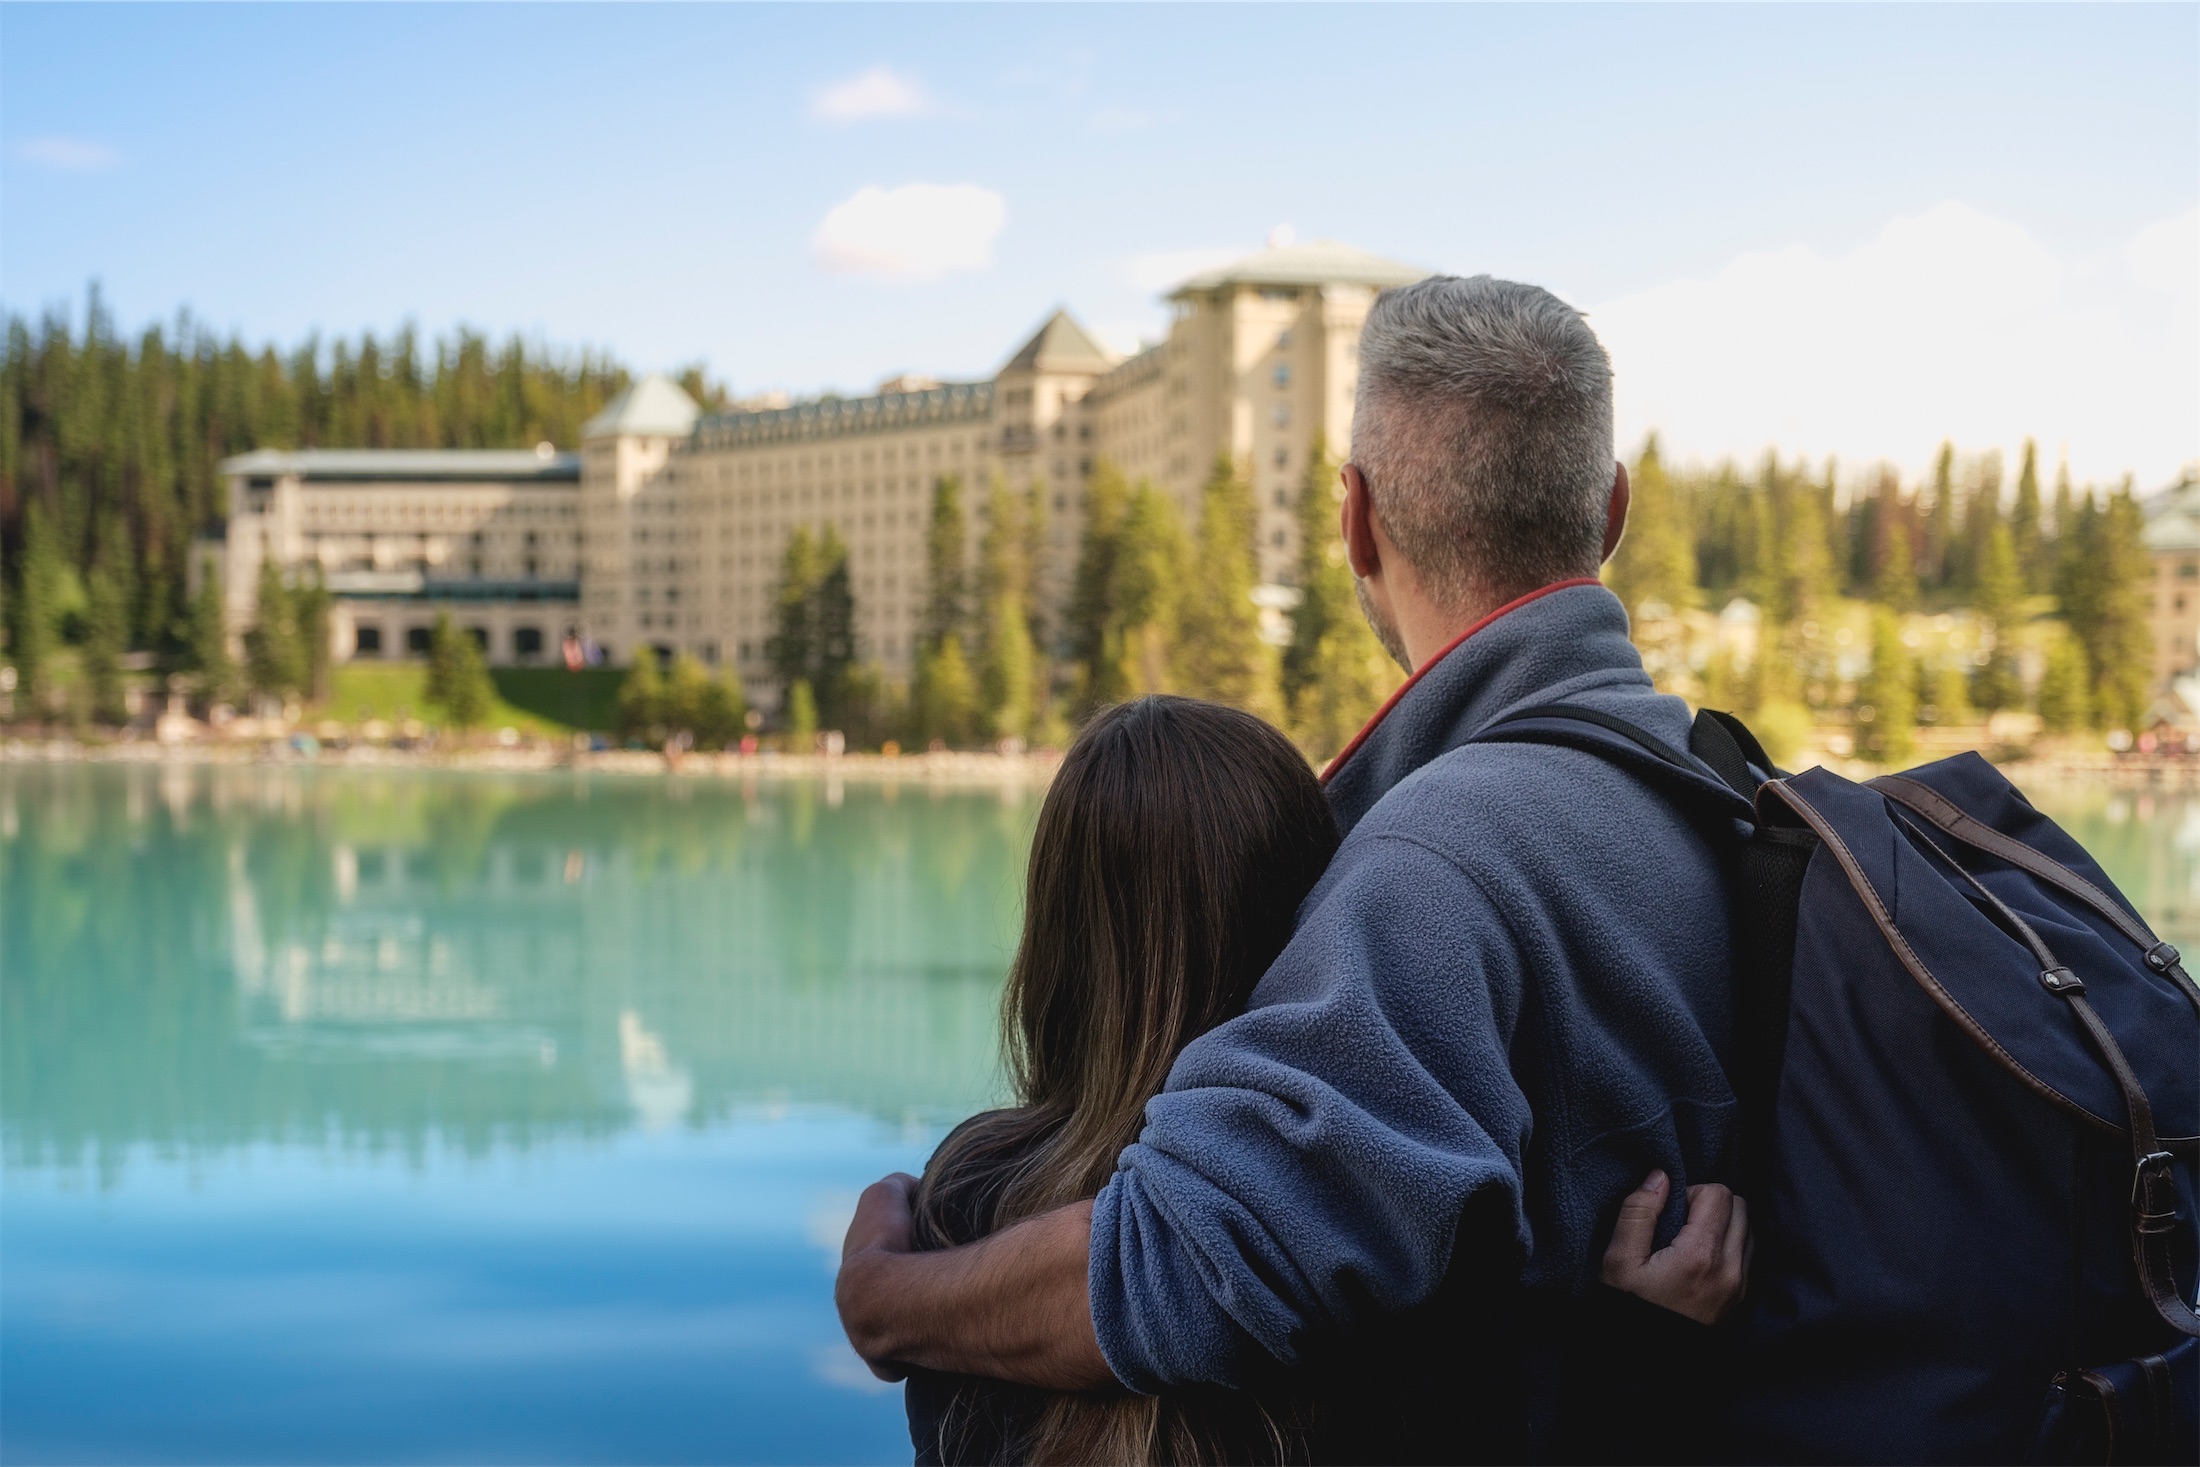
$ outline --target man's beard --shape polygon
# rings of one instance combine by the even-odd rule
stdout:
[[[1413,668],[1394,620],[1390,620],[1381,615],[1369,596],[1364,581],[1356,577],[1354,583],[1357,601],[1362,612],[1381,645],[1406,673],[1412,674]]]

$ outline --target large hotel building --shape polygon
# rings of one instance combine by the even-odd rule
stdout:
[[[568,633],[593,642],[622,664],[644,647],[737,666],[746,680],[768,681],[764,653],[781,553],[796,526],[835,527],[848,548],[861,654],[897,677],[908,674],[924,588],[925,525],[936,480],[955,475],[965,484],[973,553],[993,476],[1045,496],[1050,538],[1041,584],[1058,603],[1075,563],[1087,477],[1101,457],[1172,494],[1191,520],[1199,488],[1219,454],[1233,456],[1256,488],[1262,579],[1286,584],[1297,563],[1295,496],[1316,437],[1340,448],[1349,443],[1359,330],[1376,292],[1426,273],[1331,242],[1269,249],[1175,287],[1167,339],[1124,360],[1105,350],[1067,312],[1056,312],[989,381],[888,380],[872,396],[744,405],[706,414],[664,376],[642,378],[585,425],[580,452],[263,450],[226,461],[232,509],[218,553],[232,627],[249,626],[261,561],[271,555],[288,574],[317,564],[333,594],[336,659],[417,656],[439,612],[474,632],[497,665],[552,659]]]

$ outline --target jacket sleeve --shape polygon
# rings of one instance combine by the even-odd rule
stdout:
[[[1241,1015],[1188,1045],[1096,1205],[1089,1262],[1091,1307],[1102,1352],[1123,1384],[1146,1393],[1196,1383],[1244,1387],[1361,1322],[1414,1307],[1436,1291],[1457,1248],[1487,1251],[1493,1268],[1515,1269],[1529,1245],[1520,1174],[1531,1118],[1507,1059],[1521,998],[1516,945],[1477,884],[1446,857],[1410,838],[1363,832],[1348,842],[1301,912],[1296,933]],[[1479,1198],[1473,1217],[1490,1221],[1477,1233],[1460,1232],[1467,1202]]]

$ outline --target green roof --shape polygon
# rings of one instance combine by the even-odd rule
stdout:
[[[687,437],[701,412],[696,403],[672,380],[660,374],[650,374],[629,386],[582,426],[582,440],[614,436]]]
[[[1434,273],[1421,268],[1393,261],[1336,241],[1318,240],[1302,244],[1269,248],[1218,269],[1193,276],[1169,292],[1170,298],[1234,284],[1314,286],[1336,284],[1382,288],[1413,283]]]
[[[2150,551],[2161,553],[2200,551],[2200,480],[2189,473],[2178,482],[2147,499],[2143,506],[2147,521],[2144,532],[2144,543]]]

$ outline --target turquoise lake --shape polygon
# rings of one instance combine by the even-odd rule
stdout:
[[[840,1231],[859,1188],[890,1169],[916,1170],[944,1128],[995,1094],[995,1000],[1013,942],[1036,792],[265,767],[0,765],[0,1457],[12,1462],[906,1462],[899,1390],[873,1382],[841,1340],[829,1296]],[[2042,796],[2173,940],[2200,938],[2200,801],[2071,790]]]

